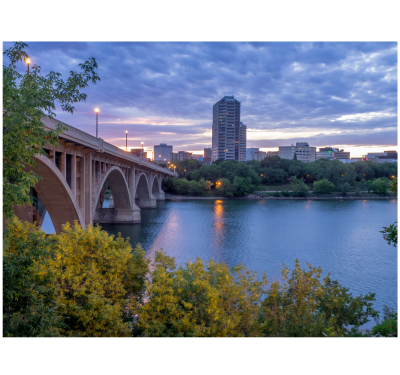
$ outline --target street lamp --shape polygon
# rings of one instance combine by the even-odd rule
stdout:
[[[96,115],[96,138],[98,138],[98,115],[99,109],[97,108],[95,109]]]
[[[31,62],[29,58],[29,56],[26,60],[26,62],[28,65],[28,69],[27,72],[29,76],[29,65]]]
[[[127,137],[128,131],[126,131],[126,152],[127,150]]]

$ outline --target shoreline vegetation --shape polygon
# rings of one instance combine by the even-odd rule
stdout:
[[[397,196],[384,196],[386,197],[378,196],[322,196],[294,197],[276,197],[272,195],[252,194],[242,197],[235,197],[213,196],[209,197],[176,195],[170,194],[165,194],[165,199],[168,200],[262,200],[266,199],[289,200],[380,200],[397,199]]]
[[[337,160],[320,159],[314,162],[306,163],[296,160],[283,159],[275,155],[259,161],[240,162],[232,160],[218,160],[210,165],[206,165],[196,160],[186,160],[175,162],[174,167],[177,172],[177,178],[170,178],[163,183],[163,191],[171,196],[183,196],[204,198],[221,197],[240,199],[365,199],[388,199],[392,194],[390,188],[397,177],[397,162],[377,164],[370,161],[363,161],[347,164]]]

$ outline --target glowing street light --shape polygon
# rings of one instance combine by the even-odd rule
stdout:
[[[128,131],[124,132],[126,133],[126,152],[127,150],[127,137]]]
[[[97,108],[95,108],[96,118],[96,138],[98,138],[98,117],[99,109]]]
[[[29,58],[29,56],[26,60],[26,62],[28,65],[28,69],[27,72],[29,76],[29,65],[31,62]]]

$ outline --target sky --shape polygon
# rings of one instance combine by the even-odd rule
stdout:
[[[173,145],[175,152],[181,150],[201,153],[205,147],[211,147],[212,106],[225,95],[233,95],[241,104],[241,120],[247,127],[247,147],[258,147],[264,150],[277,150],[278,146],[289,145],[299,141],[307,141],[311,146],[322,147],[329,146],[341,148],[351,152],[351,157],[359,157],[368,152],[397,149],[397,42],[354,43],[268,42],[186,42],[26,42],[30,45],[27,51],[33,64],[40,65],[44,74],[53,71],[61,73],[65,80],[71,70],[78,70],[78,64],[93,56],[96,60],[101,81],[82,90],[87,94],[86,102],[76,103],[74,115],[57,110],[58,119],[95,136],[95,107],[99,108],[99,137],[119,147],[125,147],[125,131],[128,130],[128,148],[141,147],[142,140],[148,150],[161,142]],[[3,50],[9,48],[13,43],[4,42]],[[18,67],[21,71],[27,68],[23,62]]]

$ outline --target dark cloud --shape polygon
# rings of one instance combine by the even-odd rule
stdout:
[[[74,116],[58,113],[59,119],[90,133],[94,132],[94,107],[100,107],[100,124],[102,137],[120,146],[124,144],[124,132],[127,128],[134,143],[143,140],[150,146],[163,140],[174,145],[176,149],[200,150],[211,143],[211,127],[212,105],[224,95],[234,95],[242,104],[242,121],[251,129],[264,130],[265,137],[253,141],[249,133],[249,146],[274,147],[292,142],[298,129],[307,129],[309,143],[318,146],[327,144],[358,145],[397,145],[397,43],[388,42],[374,43],[263,43],[259,42],[239,43],[153,43],[31,42],[28,51],[33,62],[41,66],[43,74],[53,70],[67,76],[70,70],[76,70],[78,63],[95,56],[99,66],[98,73],[102,81],[84,90],[88,96],[87,103],[77,103]],[[285,137],[269,139],[268,134],[278,131],[284,133]],[[12,43],[3,43],[3,49],[7,49]],[[20,63],[21,70],[26,68]]]

